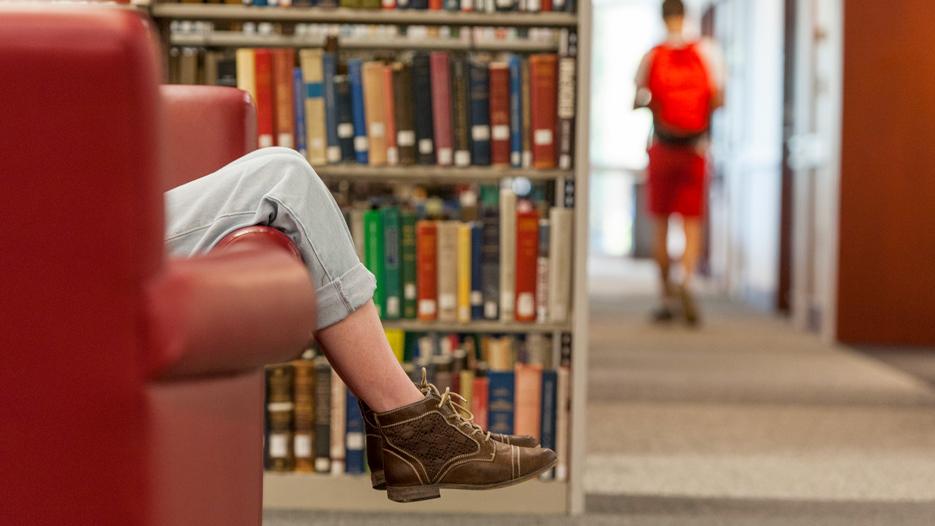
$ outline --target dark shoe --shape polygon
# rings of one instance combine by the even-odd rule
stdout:
[[[359,404],[365,426],[367,459],[373,489],[382,490],[386,488],[382,455],[382,439],[373,412],[363,401],[359,399]],[[490,439],[506,444],[524,447],[536,447],[540,444],[534,437],[526,435],[508,435],[496,433],[490,433]],[[425,372],[423,367],[423,379],[419,387],[425,395],[441,399],[441,395],[434,385],[426,381]],[[456,408],[469,421],[473,420],[473,415],[465,408],[453,400],[450,401]],[[449,393],[449,396],[464,402],[464,398],[456,393]],[[481,427],[473,424],[480,432],[484,432]]]
[[[692,295],[685,286],[679,288],[679,297],[686,322],[691,326],[697,326],[700,322],[700,314],[698,310],[697,305]]]
[[[467,489],[489,489],[507,486],[533,478],[555,465],[557,458],[552,450],[540,448],[529,448],[506,444],[492,439],[490,435],[465,418],[452,402],[450,391],[446,390],[440,398],[430,395],[418,402],[384,413],[373,413],[374,421],[381,434],[383,443],[382,456],[388,498],[398,502],[410,502],[440,497],[440,488]]]
[[[675,314],[668,306],[662,306],[657,308],[651,312],[651,321],[654,323],[666,323],[670,322],[675,319]]]

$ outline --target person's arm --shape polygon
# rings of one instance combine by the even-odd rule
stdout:
[[[643,56],[637,70],[634,81],[636,88],[634,99],[633,108],[638,109],[648,107],[651,100],[651,93],[648,87],[649,70],[651,63],[652,50]]]

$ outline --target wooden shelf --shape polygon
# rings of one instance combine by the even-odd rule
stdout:
[[[323,180],[355,180],[365,182],[399,182],[445,184],[458,183],[497,182],[503,179],[521,177],[539,181],[546,181],[566,177],[574,177],[573,170],[543,170],[514,168],[470,167],[459,168],[434,166],[392,166],[376,167],[354,164],[319,165],[314,169]]]
[[[476,333],[539,333],[566,332],[571,330],[571,323],[531,323],[488,321],[475,321],[468,323],[450,323],[426,322],[415,320],[397,320],[393,321],[383,320],[383,327],[389,329],[397,329],[412,332]]]
[[[484,13],[419,10],[378,10],[306,7],[262,7],[227,5],[156,3],[151,7],[151,15],[158,19],[217,21],[260,21],[302,23],[345,24],[426,25],[518,27],[576,27],[578,23],[577,14],[556,12],[536,13],[510,12]]]
[[[263,503],[264,509],[292,509],[370,512],[415,512],[489,514],[503,513],[548,514],[562,514],[568,511],[568,487],[566,483],[554,481],[547,482],[531,481],[506,488],[490,491],[441,490],[443,498],[403,505],[387,499],[385,491],[376,491],[371,488],[369,476],[339,476],[287,473],[265,473],[264,478]]]
[[[461,51],[501,51],[521,53],[552,52],[557,51],[557,41],[513,40],[498,40],[478,41],[450,38],[428,37],[424,38],[388,37],[341,37],[340,42],[341,49],[372,50],[438,50]],[[322,47],[324,43],[324,36],[246,34],[241,32],[225,31],[214,31],[202,33],[172,33],[169,43],[174,46],[235,48],[240,47],[289,47],[293,48]]]

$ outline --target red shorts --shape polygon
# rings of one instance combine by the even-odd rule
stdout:
[[[667,145],[657,141],[649,149],[649,163],[647,187],[647,193],[649,209],[653,215],[663,215],[678,214],[684,217],[700,217],[704,210],[706,187],[706,158],[693,147]]]

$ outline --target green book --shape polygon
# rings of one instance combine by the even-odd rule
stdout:
[[[400,213],[397,207],[388,207],[381,210],[383,226],[383,255],[384,265],[383,272],[384,280],[382,286],[385,300],[383,313],[385,319],[394,320],[400,318],[402,297],[400,246]]]
[[[349,8],[362,8],[362,0],[340,0],[339,3],[340,7]]]
[[[413,212],[405,211],[400,215],[401,231],[401,240],[400,244],[402,269],[401,269],[403,297],[402,304],[402,317],[406,319],[417,319],[417,288],[416,245],[416,235],[415,231],[416,217]]]
[[[374,275],[376,279],[376,287],[373,297],[373,302],[382,319],[384,312],[385,303],[384,286],[385,281],[384,270],[384,252],[383,217],[380,210],[368,210],[364,215],[364,230],[365,234],[364,247],[364,264]]]
[[[359,0],[359,7],[366,9],[381,9],[382,5],[381,0]]]

